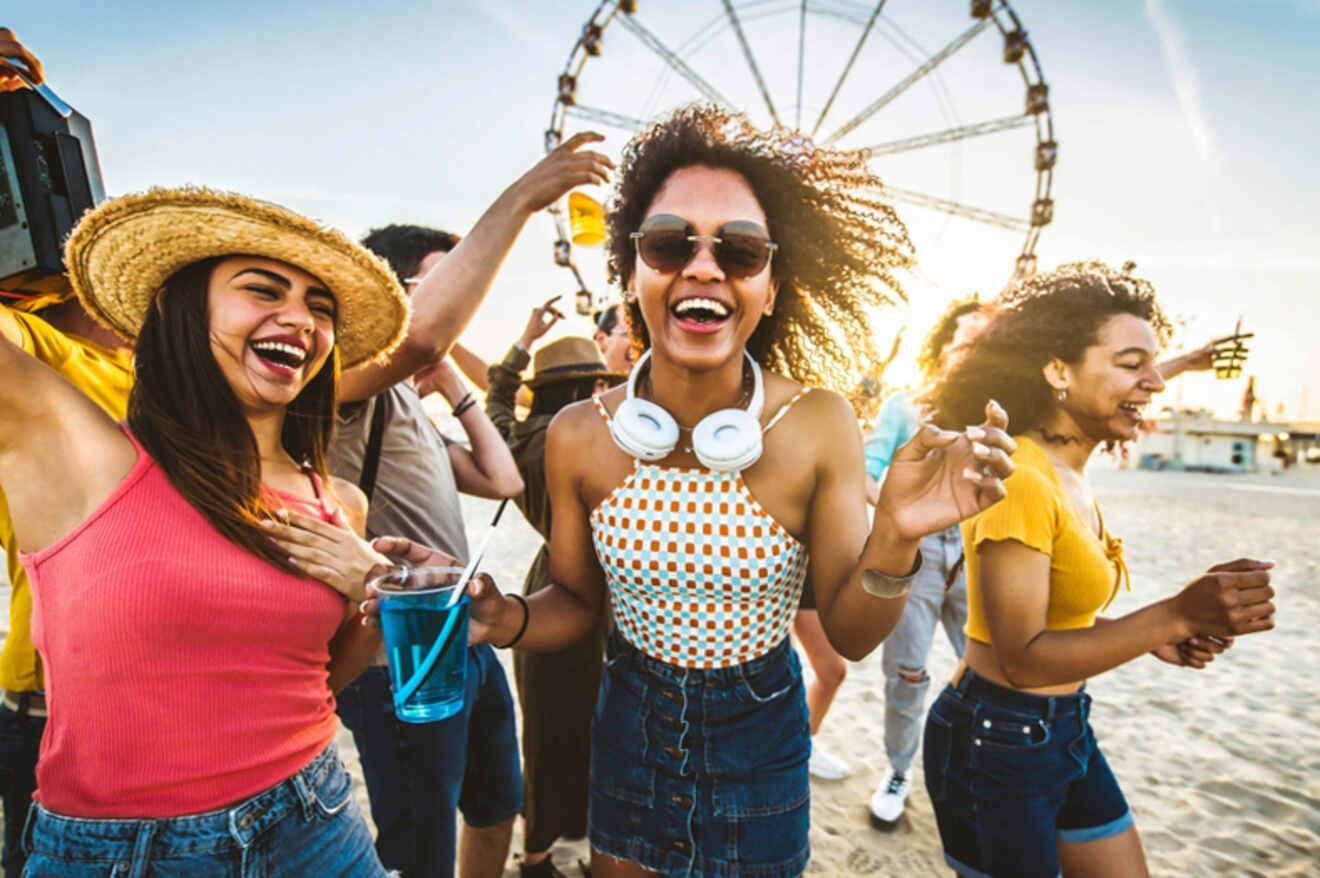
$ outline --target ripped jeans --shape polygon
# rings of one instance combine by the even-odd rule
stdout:
[[[963,547],[960,529],[956,525],[943,531],[929,535],[921,541],[922,566],[914,580],[900,621],[883,643],[882,658],[885,677],[885,746],[891,766],[898,773],[907,774],[915,758],[922,736],[925,719],[925,703],[930,681],[926,666],[937,624],[942,624],[951,645],[959,659],[963,655],[966,639],[963,629],[968,616],[965,574],[960,563]],[[954,574],[952,584],[946,588],[950,574]]]

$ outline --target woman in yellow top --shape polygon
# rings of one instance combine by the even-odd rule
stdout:
[[[971,424],[989,397],[1003,404],[1018,444],[1006,498],[963,524],[969,606],[966,657],[928,715],[924,741],[925,774],[948,864],[964,876],[1143,876],[1148,870],[1130,810],[1090,728],[1086,679],[1148,653],[1175,665],[1202,668],[1237,635],[1273,628],[1269,563],[1243,559],[1215,566],[1170,597],[1113,620],[1100,617],[1127,579],[1120,542],[1106,530],[1084,469],[1096,446],[1136,439],[1144,407],[1165,385],[1155,357],[1168,328],[1149,283],[1094,263],[1078,263],[1028,279],[1006,293],[994,321],[931,392],[939,423]]]

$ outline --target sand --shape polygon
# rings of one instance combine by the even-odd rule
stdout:
[[[1276,630],[1244,638],[1206,670],[1193,672],[1144,657],[1091,681],[1093,726],[1131,804],[1154,876],[1301,876],[1320,875],[1320,649],[1320,471],[1237,477],[1097,470],[1093,476],[1109,529],[1124,539],[1134,589],[1117,600],[1111,614],[1126,613],[1173,592],[1211,564],[1245,555],[1274,560],[1279,610]],[[883,677],[879,652],[853,665],[820,734],[826,747],[852,765],[852,776],[837,782],[812,781],[811,876],[947,876],[930,801],[917,771],[907,811],[894,832],[879,832],[868,824],[867,801],[888,770],[883,749]],[[535,533],[517,516],[506,516],[488,568],[504,589],[517,588],[538,544]],[[940,632],[928,666],[936,685],[946,683],[956,663]],[[576,860],[588,856],[585,842],[557,844],[554,859],[569,876],[577,875]],[[494,504],[464,499],[470,536],[483,535]],[[504,874],[518,875],[512,855]],[[351,740],[344,734],[345,751],[352,760]],[[521,850],[518,827],[512,850]]]
[[[1204,672],[1179,669],[1145,657],[1091,681],[1093,725],[1132,806],[1154,876],[1305,876],[1320,872],[1320,637],[1320,472],[1293,472],[1270,478],[1115,471],[1093,474],[1108,527],[1124,539],[1135,588],[1117,600],[1112,613],[1128,612],[1172,592],[1212,563],[1245,555],[1276,560],[1277,629],[1245,638]],[[879,651],[853,666],[821,733],[825,746],[852,765],[852,775],[840,782],[812,781],[811,876],[947,876],[928,796],[918,771],[905,816],[894,832],[880,832],[869,827],[866,803],[887,769],[882,744],[883,680]],[[487,568],[505,589],[517,589],[538,544],[536,534],[516,514],[506,515]],[[950,648],[939,633],[928,666],[937,686],[946,682],[955,664]],[[470,536],[483,536],[495,505],[464,498]],[[553,855],[568,876],[574,876],[576,858],[586,858],[586,842],[557,844]],[[351,736],[340,733],[341,749],[355,777],[363,814],[370,814]],[[505,876],[519,874],[511,855]],[[514,851],[520,850],[520,828],[515,830]]]

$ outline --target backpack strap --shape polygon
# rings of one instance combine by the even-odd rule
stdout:
[[[388,392],[382,392],[376,396],[372,404],[370,430],[359,481],[359,486],[370,504],[377,476],[383,440],[384,427],[389,418],[390,404]]]

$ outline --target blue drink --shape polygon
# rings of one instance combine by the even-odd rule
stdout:
[[[380,596],[380,618],[383,630],[397,717],[404,722],[425,723],[445,719],[460,712],[464,705],[468,631],[469,599],[465,592],[450,609],[449,604],[462,571],[457,568],[421,568],[409,571],[393,571],[375,582]]]

